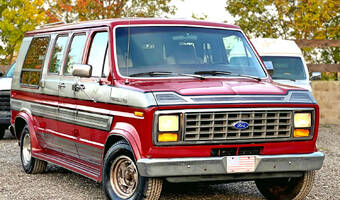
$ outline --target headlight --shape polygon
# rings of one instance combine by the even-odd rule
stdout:
[[[311,127],[311,113],[295,113],[294,116],[294,127],[297,128],[307,128]]]
[[[158,119],[158,142],[174,142],[178,141],[179,121],[179,116],[177,115],[160,115]]]
[[[311,132],[310,127],[311,129],[311,113],[295,113],[294,116],[294,136],[295,138],[302,137],[307,137],[309,136]]]
[[[159,124],[158,129],[160,132],[170,132],[179,131],[179,116],[177,115],[162,115],[160,116],[159,117],[159,121],[158,119]]]

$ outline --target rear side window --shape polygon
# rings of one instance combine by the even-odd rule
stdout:
[[[36,37],[38,38],[33,38],[28,51],[25,58],[22,71],[21,78],[20,82],[24,85],[34,86],[38,86],[41,78],[41,74],[46,55],[47,50],[50,39],[49,37]]]
[[[92,66],[92,76],[97,77],[106,76],[107,72],[107,68],[104,73],[104,65],[106,69],[107,67],[108,68],[106,56],[107,56],[108,38],[108,33],[106,32],[97,32],[93,38],[89,55],[88,60],[88,64]]]
[[[63,61],[63,57],[66,47],[67,42],[68,40],[68,36],[66,35],[62,35],[64,36],[58,36],[58,37],[55,44],[52,55],[52,58],[49,70],[50,73],[59,74]]]
[[[64,69],[64,74],[67,75],[72,75],[73,67],[72,65],[78,63],[78,64],[81,63],[82,58],[83,54],[83,50],[85,45],[86,37],[86,35],[84,34],[78,34],[73,37],[71,45],[67,56],[67,60],[66,65]]]

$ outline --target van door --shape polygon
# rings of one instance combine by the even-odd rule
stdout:
[[[73,64],[81,63],[82,61],[86,39],[86,32],[81,32],[72,34],[68,47],[65,59],[64,67],[61,74],[58,86],[59,96],[58,107],[59,105],[58,114],[58,132],[59,136],[55,138],[55,144],[59,146],[64,154],[79,158],[78,153],[76,147],[76,141],[79,134],[79,128],[80,124],[76,117],[77,112],[76,107],[77,101],[75,98],[75,91],[72,89],[77,81],[77,77],[72,76]]]
[[[78,83],[83,88],[75,94],[77,99],[81,99],[81,103],[77,105],[78,110],[77,117],[78,120],[84,123],[80,130],[79,137],[77,141],[77,147],[80,158],[95,165],[100,166],[101,159],[105,141],[106,139],[112,123],[113,117],[108,115],[108,106],[103,106],[105,101],[105,95],[109,98],[110,87],[107,83],[107,78],[109,74],[109,67],[110,65],[108,57],[108,32],[105,30],[95,30],[90,35],[90,39],[89,50],[87,55],[86,63],[92,67],[92,76],[88,78],[81,78]]]
[[[59,97],[59,87],[58,87],[60,80],[60,76],[61,70],[63,65],[64,55],[66,51],[69,35],[67,34],[53,34],[52,38],[54,42],[52,53],[47,71],[42,82],[42,93],[46,94],[46,98],[48,98],[50,103],[47,107],[47,105],[42,109],[42,113],[47,116],[43,124],[45,133],[44,138],[48,144],[48,148],[57,151],[62,151],[62,147],[58,143],[54,143],[56,138],[60,137],[58,130],[58,126],[59,114],[58,116],[59,109],[58,105]]]

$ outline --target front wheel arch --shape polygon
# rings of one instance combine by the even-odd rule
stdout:
[[[154,178],[142,177],[138,172],[136,164],[136,160],[133,155],[132,150],[129,144],[125,141],[121,140],[111,146],[107,152],[104,158],[102,170],[103,177],[102,180],[103,187],[105,194],[108,199],[124,199],[135,200],[139,199],[150,200],[158,200],[161,193],[162,188],[163,180],[159,178]],[[116,185],[112,185],[113,182],[112,179],[116,179],[118,177],[114,177],[112,173],[112,169],[117,169],[115,168],[119,166],[116,161],[127,156],[131,159],[124,159],[132,161],[129,163],[134,165],[135,173],[137,173],[137,177],[138,177],[136,186],[133,192],[125,198],[115,192]],[[126,180],[125,178],[120,179],[122,180]],[[124,175],[127,173],[120,173]],[[130,177],[136,177],[134,176],[127,176]],[[119,184],[122,181],[118,181]]]

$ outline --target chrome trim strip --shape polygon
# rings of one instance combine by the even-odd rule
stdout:
[[[46,129],[46,132],[53,133],[53,134],[61,136],[72,139],[72,140],[76,140],[78,138],[73,136],[72,136],[58,132],[54,131],[50,129]]]
[[[186,96],[180,95],[174,92],[154,92],[155,99],[158,105],[165,105],[200,104],[211,104],[216,103],[235,104],[239,104],[250,103],[248,104],[257,103],[297,103],[316,104],[317,102],[309,91],[290,91],[286,94],[282,95],[260,95],[262,94],[256,95],[240,95],[236,94],[222,95],[216,95]],[[178,100],[174,101],[170,99],[167,101],[163,99],[158,99],[162,95],[174,95],[175,97],[183,100],[183,102],[179,102]],[[295,95],[304,95],[304,99],[291,99]]]
[[[85,139],[79,138],[79,142],[80,141],[91,144],[96,145],[102,147],[104,147],[104,144],[99,143],[91,141]]]
[[[171,158],[173,159],[155,158],[151,159],[145,158],[138,160],[137,163],[138,170],[141,176],[150,177],[161,177],[184,176],[223,175],[227,174],[227,157],[205,157],[203,158]],[[325,157],[323,153],[318,152],[307,154],[296,154],[274,155],[255,155],[255,171],[251,173],[281,172],[298,171],[304,171],[317,170],[321,169]]]
[[[313,108],[291,108],[286,107],[280,108],[282,107],[268,108],[264,108],[258,107],[260,108],[225,108],[207,109],[190,109],[172,110],[159,110],[154,113],[161,114],[168,114],[177,113],[196,112],[217,112],[244,111],[259,111],[263,110],[270,111],[280,110],[295,111],[303,111],[307,110],[311,111],[315,109]]]

